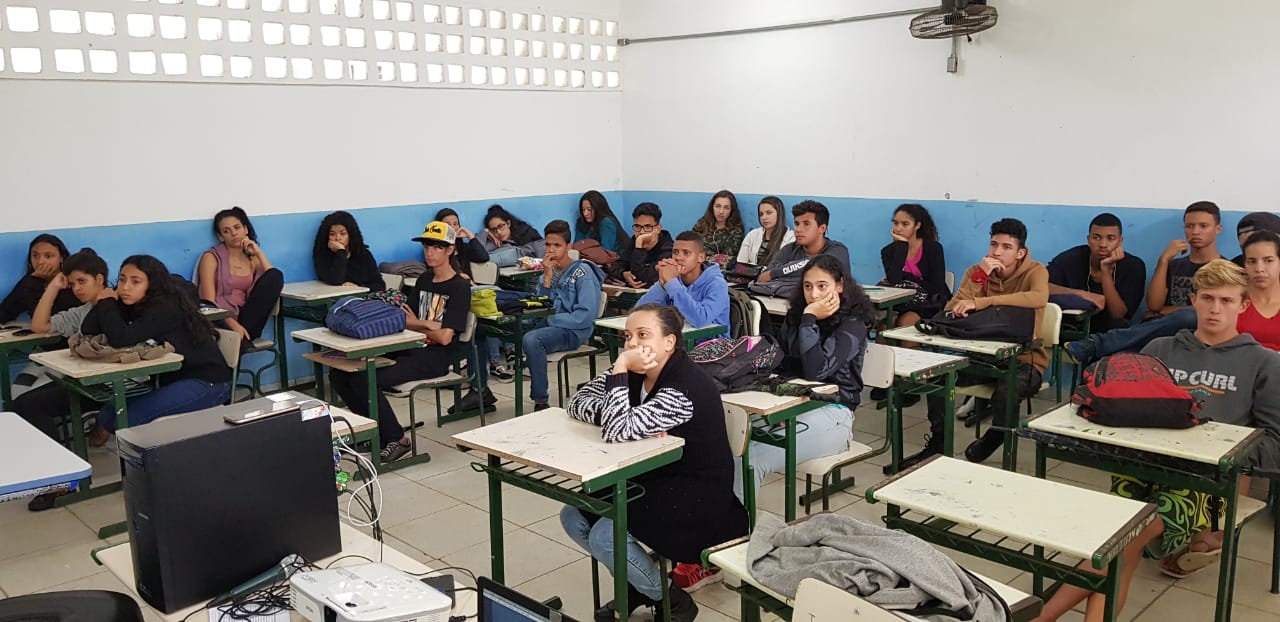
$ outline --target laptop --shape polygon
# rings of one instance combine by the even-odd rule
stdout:
[[[479,577],[477,582],[478,600],[478,622],[577,622],[570,617],[510,588],[496,582],[486,577]]]

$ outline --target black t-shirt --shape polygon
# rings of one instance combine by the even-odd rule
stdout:
[[[1090,251],[1088,245],[1081,245],[1062,252],[1049,263],[1048,268],[1050,282],[1056,285],[1101,294],[1103,290],[1100,282],[1093,280],[1090,276]],[[1145,261],[1127,252],[1125,257],[1115,266],[1115,285],[1127,308],[1126,320],[1132,318],[1141,304],[1145,289],[1146,273]],[[1125,325],[1126,321],[1113,319],[1105,310],[1094,314],[1090,324],[1091,332],[1101,332]]]
[[[1205,264],[1193,263],[1190,258],[1176,258],[1168,263],[1166,283],[1168,290],[1166,306],[1189,306],[1191,302],[1192,288],[1192,278],[1196,271]]]
[[[410,305],[419,319],[439,321],[443,328],[453,329],[456,337],[460,337],[466,328],[467,317],[470,307],[471,285],[458,273],[452,278],[438,283],[434,282],[426,275],[416,281],[413,293],[414,302]]]

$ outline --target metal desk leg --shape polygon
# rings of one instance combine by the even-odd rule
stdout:
[[[1235,544],[1237,501],[1239,493],[1239,470],[1233,470],[1228,475],[1230,481],[1225,499],[1226,507],[1223,529],[1223,541],[1220,559],[1220,567],[1215,618],[1215,622],[1225,622],[1230,620],[1233,600]]]
[[[760,622],[760,607],[746,596],[744,592],[740,597],[741,622]]]
[[[1103,618],[1105,622],[1115,622],[1118,617],[1118,603],[1121,567],[1123,560],[1123,552],[1112,559],[1108,566],[1108,573],[1104,585],[1104,592],[1105,598]]]
[[[523,348],[523,339],[524,331],[523,318],[517,318],[515,324],[514,353],[515,351],[514,374],[514,398],[515,402],[514,417],[523,416],[523,371],[525,363]]]
[[[1019,361],[1016,357],[1010,357],[1009,362],[1001,380],[1007,386],[1005,404],[1006,410],[1004,420],[1001,424],[1006,427],[1004,434],[1002,469],[1016,472],[1016,449],[1017,437],[1013,431],[1019,420],[1018,410],[1017,373]]]
[[[287,336],[285,333],[285,318],[282,312],[277,312],[275,319],[275,331],[274,338],[278,344],[280,360],[278,369],[280,376],[280,391],[286,391],[290,389],[290,385],[288,371]],[[317,382],[321,381],[317,378]]]
[[[120,430],[128,427],[127,411],[127,396],[123,379],[114,379],[111,384],[113,393],[113,402],[116,412],[116,429]]]
[[[0,408],[7,410],[12,409],[12,399],[9,358],[9,351],[0,351]]]
[[[501,481],[494,474],[501,463],[498,456],[490,455],[488,459],[489,470],[488,478],[491,555],[491,568],[492,578],[500,584],[505,582],[503,530]]]
[[[613,517],[614,545],[613,566],[614,588],[615,620],[627,621],[629,609],[628,597],[627,526],[627,483],[625,479],[613,484]],[[661,578],[665,581],[666,577]]]
[[[889,441],[891,448],[891,469],[894,474],[898,472],[903,459],[902,441],[903,437],[902,411],[900,403],[900,394],[897,390],[895,381],[887,388],[886,417],[890,417],[890,436]]]
[[[790,522],[795,520],[797,502],[796,481],[797,459],[797,420],[793,417],[786,425],[786,437],[785,457],[786,463],[784,488],[786,497],[785,502],[785,521]]]
[[[958,374],[955,370],[947,373],[945,378],[944,411],[943,455],[950,457],[954,456],[955,428],[956,411],[955,400],[955,388]]]
[[[368,417],[377,423],[379,416],[378,397],[378,391],[376,375],[376,357],[365,357],[366,367],[365,371],[368,406]],[[381,437],[379,433],[379,442],[372,444],[370,453],[376,472],[382,472],[384,466],[381,462]],[[394,411],[387,416],[395,416]],[[317,378],[321,377],[318,369]],[[321,367],[317,364],[317,368]]]
[[[1035,448],[1035,476],[1039,479],[1045,479],[1047,472],[1047,461],[1043,445],[1037,441]],[[1036,573],[1033,577],[1033,594],[1037,597],[1044,599],[1044,577]],[[1034,551],[1037,560],[1043,560],[1044,552],[1044,547],[1040,546],[1035,546]]]

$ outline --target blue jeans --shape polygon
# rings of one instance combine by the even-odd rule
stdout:
[[[1197,325],[1197,318],[1194,308],[1185,307],[1159,318],[1144,322],[1125,328],[1117,329],[1091,335],[1089,339],[1092,343],[1096,359],[1116,353],[1128,351],[1137,351],[1156,338],[1175,335],[1182,329],[1195,329]]]
[[[524,333],[523,344],[527,370],[530,378],[530,398],[536,403],[546,403],[549,398],[548,364],[547,357],[549,353],[571,350],[578,347],[579,342],[574,332],[563,328],[548,326],[543,326]]]
[[[831,404],[800,415],[795,419],[808,427],[798,428],[796,448],[797,452],[797,464],[846,451],[852,438],[853,412],[845,406]],[[769,474],[785,471],[785,449],[764,443],[751,441],[748,446],[756,491],[760,489],[763,479]],[[735,495],[743,501],[742,465],[740,460],[734,460],[735,474],[733,483]],[[784,430],[779,429],[778,433],[782,434]]]
[[[567,506],[560,511],[560,518],[562,526],[571,539],[613,573],[614,549],[613,521],[606,518],[600,518],[592,525],[579,509]],[[661,572],[658,565],[630,534],[627,534],[627,581],[641,593],[657,602],[662,598]]]
[[[128,425],[132,427],[145,424],[161,417],[211,408],[226,403],[231,398],[231,381],[213,383],[196,379],[181,379],[160,387],[144,395],[128,399],[126,403]],[[99,412],[97,425],[111,432],[116,432],[116,410],[114,405],[107,404]]]

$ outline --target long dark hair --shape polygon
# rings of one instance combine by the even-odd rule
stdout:
[[[493,204],[488,208],[484,220],[484,225],[487,229],[489,221],[494,218],[499,218],[508,222],[511,229],[511,241],[520,246],[542,239],[541,235],[531,226],[526,222],[516,217],[498,204]]]
[[[57,236],[46,233],[42,233],[33,238],[29,245],[28,252],[26,256],[26,275],[31,275],[34,271],[34,267],[31,260],[31,252],[37,244],[46,243],[55,246],[64,262],[70,254],[68,249],[62,241]]]
[[[212,228],[215,239],[220,238],[219,224],[221,220],[230,217],[234,217],[238,219],[246,229],[248,237],[255,242],[257,242],[257,237],[256,232],[248,217],[246,212],[241,208],[236,205],[231,208],[222,210],[216,213],[213,219]]]
[[[930,214],[926,208],[919,204],[906,203],[898,206],[895,210],[894,214],[901,212],[906,214],[916,222],[920,224],[920,227],[916,234],[921,240],[930,241],[938,241],[938,232],[935,224]]]
[[[685,321],[681,313],[673,306],[662,305],[658,303],[651,302],[637,305],[627,315],[639,312],[652,312],[656,314],[664,336],[673,335],[677,336],[675,351],[683,351],[685,347],[682,335]]]
[[[575,229],[579,232],[589,232],[593,239],[599,239],[602,223],[607,219],[614,222],[618,235],[622,235],[622,229],[619,221],[611,209],[605,196],[597,190],[589,190],[580,197],[578,204],[579,215],[576,221]],[[589,223],[582,217],[581,202],[589,203],[593,212],[593,221]]]
[[[76,253],[69,256],[63,262],[61,272],[68,277],[72,271],[79,271],[91,276],[102,276],[105,284],[109,279],[109,271],[107,264],[92,248],[85,247]]]
[[[837,259],[829,255],[820,255],[809,262],[801,272],[801,284],[792,296],[786,318],[788,323],[793,326],[798,326],[800,319],[807,304],[803,287],[803,278],[812,270],[819,269],[830,274],[835,282],[843,285],[840,306],[832,316],[818,323],[820,331],[827,332],[848,318],[856,318],[870,325],[875,319],[875,308],[862,286],[849,274],[846,274],[842,263]]]
[[[774,227],[769,232],[769,238],[771,242],[770,250],[759,264],[767,266],[771,263],[783,245],[782,241],[785,237],[788,229],[785,206],[780,198],[770,195],[761,199],[757,208],[757,218],[760,205],[770,205],[776,212],[776,221]]]
[[[341,225],[346,228],[349,237],[347,249],[353,259],[367,251],[357,222],[351,214],[345,211],[336,211],[326,216],[322,221],[317,232],[313,249],[314,253],[319,254],[323,252],[328,252],[328,236],[331,228],[336,225]]]
[[[717,198],[729,198],[730,206],[730,213],[726,221],[726,229],[744,230],[742,218],[736,196],[730,190],[721,190],[713,195],[708,204],[703,216],[695,223],[693,230],[705,236],[716,230],[716,220],[714,214],[714,204]]]
[[[160,260],[150,255],[133,255],[122,261],[121,268],[132,265],[148,277],[148,288],[145,296],[138,304],[144,305],[157,304],[166,304],[175,307],[183,318],[187,329],[196,343],[217,341],[217,334],[212,324],[199,313],[195,300],[179,288],[175,278]]]

